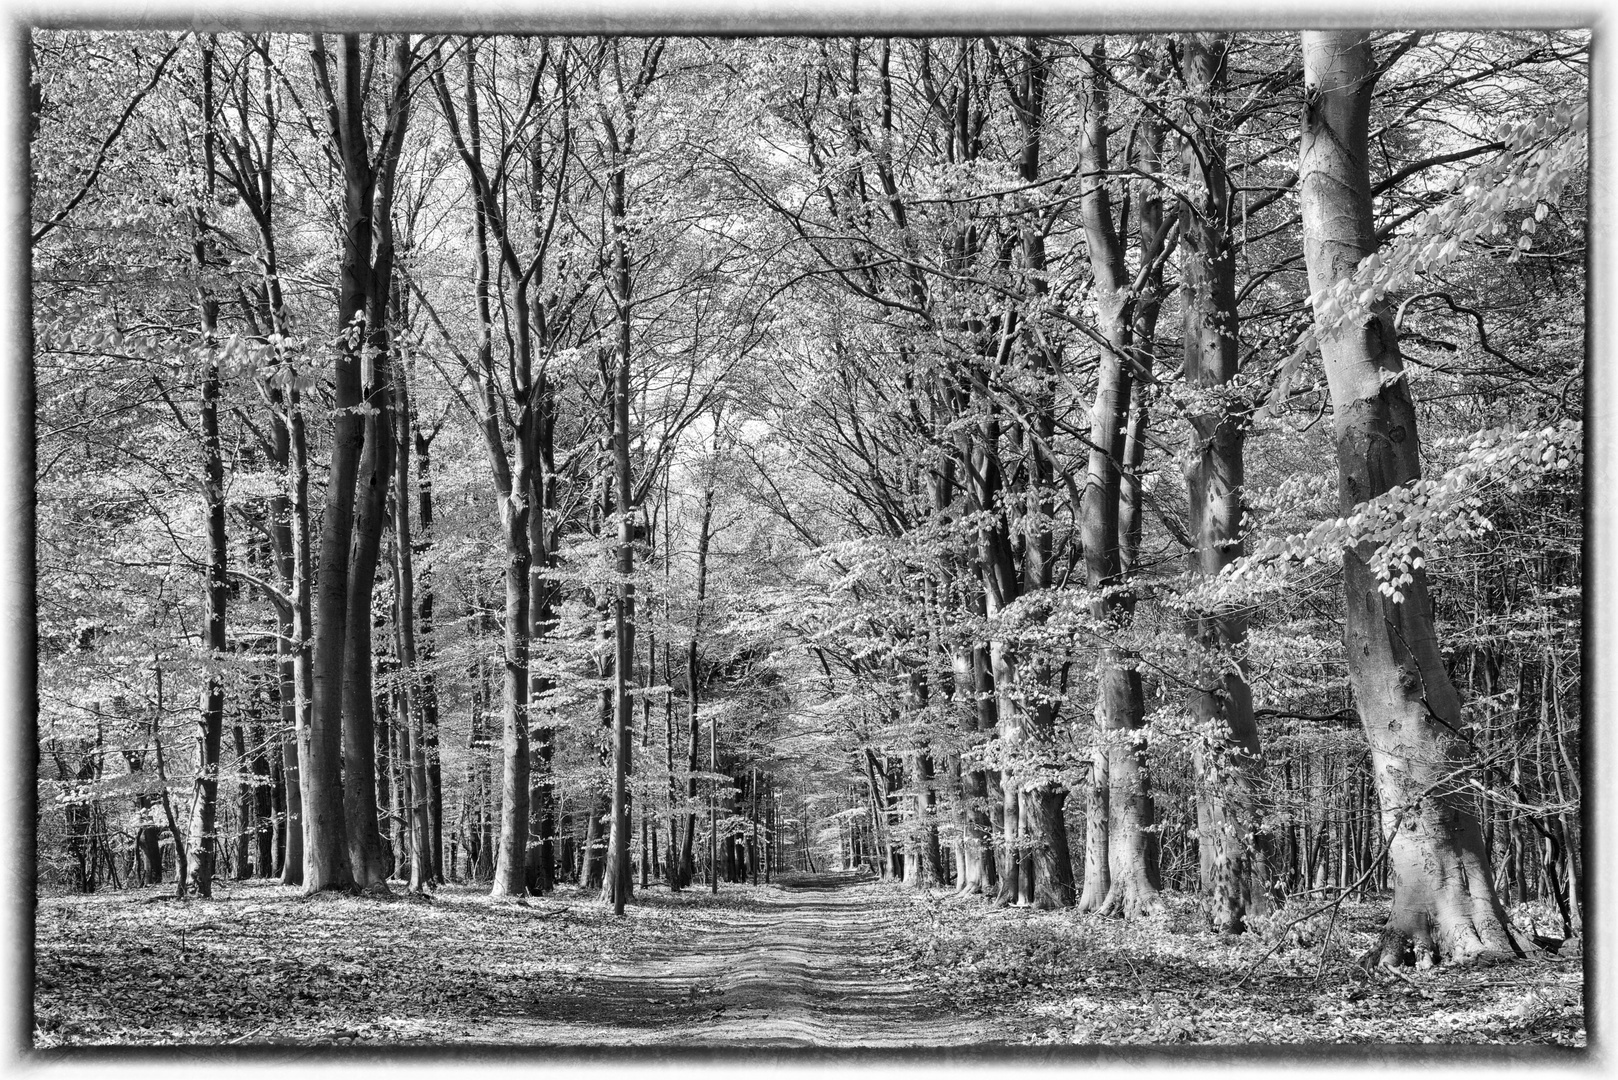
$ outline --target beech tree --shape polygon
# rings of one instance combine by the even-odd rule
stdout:
[[[1228,57],[1232,34],[1190,34],[1182,36],[1180,65],[1186,87],[1189,118],[1184,147],[1188,191],[1181,228],[1185,382],[1191,391],[1209,391],[1210,405],[1190,412],[1193,452],[1188,470],[1188,523],[1196,543],[1192,571],[1211,581],[1243,554],[1244,419],[1240,409],[1214,395],[1235,382],[1239,369],[1235,205],[1228,163],[1232,111],[1228,101]],[[1191,705],[1194,720],[1209,729],[1195,750],[1203,785],[1199,790],[1199,817],[1212,891],[1214,927],[1240,933],[1247,914],[1264,914],[1268,906],[1266,843],[1256,803],[1262,759],[1243,650],[1247,618],[1239,609],[1220,612],[1190,612],[1187,629],[1194,647],[1209,653],[1194,678]]]
[[[369,614],[391,454],[386,416],[388,336],[386,310],[392,258],[391,205],[393,179],[408,118],[409,89],[414,57],[407,40],[400,38],[391,49],[393,84],[374,160],[367,132],[360,35],[346,34],[332,63],[320,34],[313,37],[312,56],[329,121],[333,148],[345,179],[343,269],[339,309],[333,447],[316,575],[309,761],[304,765],[305,891],[382,885],[385,873],[375,811]],[[339,776],[339,752],[346,767]]]
[[[1417,558],[1393,587],[1377,579],[1371,544],[1358,544],[1344,549],[1345,643],[1355,699],[1371,748],[1394,884],[1393,909],[1384,932],[1379,961],[1390,966],[1468,959],[1484,953],[1523,954],[1493,888],[1493,878],[1476,813],[1452,785],[1471,755],[1459,728],[1461,705],[1438,651],[1425,571]],[[1304,34],[1305,110],[1299,169],[1305,247],[1311,286],[1318,296],[1352,274],[1376,249],[1367,161],[1370,103],[1385,61],[1376,61],[1367,34],[1308,31]],[[1420,477],[1418,426],[1388,302],[1373,298],[1365,315],[1316,326],[1331,391],[1339,476],[1339,501],[1343,514]]]
[[[201,48],[202,169],[197,207],[192,211],[192,245],[200,335],[199,354],[203,367],[199,424],[203,455],[203,483],[207,498],[208,562],[205,642],[214,657],[220,657],[226,648],[226,599],[227,543],[225,532],[224,476],[219,423],[220,372],[217,331],[219,304],[211,278],[217,257],[207,209],[215,197],[215,148],[211,129],[215,109],[212,41]],[[201,897],[211,896],[215,865],[215,825],[220,753],[224,714],[224,680],[216,673],[206,679],[198,723],[198,761],[191,827],[190,881]]]

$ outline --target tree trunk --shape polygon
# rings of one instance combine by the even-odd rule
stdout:
[[[1110,783],[1109,754],[1105,745],[1101,744],[1092,749],[1089,773],[1086,783],[1086,838],[1083,889],[1076,905],[1081,912],[1098,911],[1111,890],[1111,874],[1108,859],[1110,808]],[[1096,704],[1096,721],[1098,728],[1104,729],[1105,717],[1099,692]]]
[[[362,452],[359,461],[348,581],[342,709],[343,794],[351,871],[357,888],[384,888],[389,869],[378,824],[378,791],[373,746],[376,736],[373,679],[372,603],[393,460],[391,408],[388,401],[389,364],[385,311],[373,295],[367,297],[367,349],[361,365],[363,386]],[[371,280],[372,292],[387,289],[387,280]]]
[[[992,824],[986,803],[989,797],[986,770],[960,764],[958,756],[956,768],[960,771],[959,796],[963,803],[959,815],[962,832],[960,869],[956,890],[963,894],[993,895],[998,882],[994,856]],[[987,664],[981,647],[962,642],[954,652],[954,669],[957,700],[960,704],[962,742],[968,747],[982,740],[981,732],[993,730],[992,703],[981,696],[987,679]],[[985,727],[985,712],[991,712]]]
[[[253,786],[251,768],[247,752],[246,735],[240,722],[232,723],[233,749],[237,765],[237,789],[235,844],[233,875],[235,880],[246,880],[251,874],[251,826],[256,802],[253,797]]]
[[[717,755],[717,718],[709,718],[709,772],[714,775],[709,782],[708,814],[709,836],[709,875],[711,892],[716,895],[718,891],[718,864],[717,860],[718,846],[717,812],[718,808],[717,789],[718,760]]]
[[[670,688],[664,697],[666,767],[668,775],[668,840],[665,854],[666,882],[672,892],[678,892],[691,882],[690,873],[681,864],[681,825],[679,812],[680,790],[675,771],[675,752],[674,697],[672,689],[672,651],[666,639],[663,646],[664,670],[664,684]],[[668,579],[668,546],[665,542],[665,585]],[[665,601],[664,618],[668,620],[668,606]]]
[[[306,820],[303,795],[304,787],[302,764],[308,759],[312,702],[312,618],[311,595],[312,566],[308,504],[307,434],[296,391],[287,397],[288,461],[291,524],[290,551],[291,647],[290,671],[292,682],[289,706],[283,698],[281,747],[287,811],[286,846],[280,881],[284,885],[304,885]]]
[[[1106,344],[1099,357],[1096,393],[1090,419],[1090,450],[1081,526],[1087,582],[1096,598],[1091,605],[1094,618],[1123,630],[1131,605],[1122,588],[1126,583],[1120,515],[1128,415],[1134,374],[1147,357],[1136,336],[1136,321],[1143,298],[1125,263],[1125,239],[1114,220],[1109,183],[1107,55],[1103,38],[1093,46],[1090,81],[1080,135],[1080,154],[1089,184],[1081,204],[1089,261],[1096,283]],[[1108,804],[1107,837],[1109,888],[1097,911],[1132,918],[1157,906],[1158,885],[1146,845],[1153,811],[1137,734],[1145,721],[1141,679],[1125,650],[1111,643],[1101,649],[1097,682],[1097,714],[1107,753]],[[1150,266],[1162,235],[1151,236],[1143,203],[1141,261]]]
[[[640,746],[643,757],[649,757],[651,717],[651,695],[647,692],[655,681],[655,631],[649,628],[647,634],[646,666],[640,682],[641,702],[641,719]],[[655,818],[653,802],[649,797],[642,806],[640,812],[640,886],[643,890],[648,887],[654,861],[655,835],[651,823]],[[655,526],[648,523],[648,536],[655,535]],[[652,553],[648,552],[648,562]]]
[[[547,699],[554,689],[554,682],[534,658],[534,650],[551,634],[556,620],[554,609],[557,586],[550,576],[558,543],[557,525],[551,520],[556,501],[556,470],[554,456],[555,391],[543,373],[535,385],[532,424],[533,447],[528,456],[532,487],[528,525],[530,558],[528,615],[530,652],[528,718],[531,729],[531,830],[533,843],[528,870],[528,887],[535,895],[548,895],[554,888],[555,787],[552,770],[554,727],[548,722],[540,722],[555,711]]]
[[[1370,746],[1394,886],[1393,909],[1375,954],[1388,967],[1522,954],[1496,895],[1478,818],[1458,776],[1469,765],[1470,747],[1459,737],[1460,705],[1437,646],[1425,574],[1418,566],[1394,596],[1383,592],[1371,564],[1376,546],[1368,541],[1344,550],[1345,638],[1351,684]],[[1304,32],[1305,108],[1299,164],[1305,252],[1311,288],[1317,297],[1352,273],[1376,248],[1368,167],[1368,122],[1376,78],[1368,35],[1358,32]],[[1340,511],[1348,516],[1358,504],[1420,478],[1416,417],[1387,301],[1375,301],[1367,317],[1315,327],[1331,392],[1338,460]]]
[[[629,448],[629,403],[630,329],[628,305],[629,271],[627,240],[620,238],[616,244],[619,314],[618,364],[615,371],[613,453],[618,525],[617,570],[620,579],[614,605],[615,650],[612,794],[606,875],[602,898],[613,905],[614,913],[622,916],[631,887],[630,828],[627,785],[631,750],[632,704],[629,681],[634,657],[635,601],[633,581],[633,529]],[[614,178],[620,204],[616,220],[618,229],[623,227],[621,206],[623,179],[621,170]]]
[[[222,451],[219,432],[220,364],[216,349],[218,304],[211,282],[214,244],[204,208],[194,211],[193,256],[203,359],[200,426],[202,445],[208,545],[204,643],[210,662],[204,681],[198,718],[198,760],[191,826],[190,879],[200,897],[210,897],[216,857],[215,822],[224,707],[223,675],[213,666],[224,661],[228,645],[226,638],[227,552]],[[211,36],[202,51],[201,94],[204,123],[204,205],[212,204],[214,188],[213,119],[213,46]]]
[[[302,763],[306,893],[354,886],[341,768],[346,747],[343,717],[349,589],[349,547],[353,532],[356,477],[364,431],[359,409],[363,350],[360,336],[370,287],[372,250],[370,163],[363,135],[362,62],[359,35],[344,34],[336,59],[338,89],[332,93],[337,129],[333,132],[345,176],[344,233],[337,332],[343,344],[335,365],[332,446],[315,583],[315,622],[311,661],[313,690],[308,747]],[[325,49],[320,35],[314,37],[317,70],[325,71]]]
[[[1246,619],[1238,606],[1225,611],[1190,611],[1186,625],[1196,663],[1190,710],[1205,746],[1198,746],[1200,813],[1199,835],[1207,849],[1206,867],[1212,894],[1211,918],[1217,932],[1241,933],[1247,913],[1266,913],[1265,848],[1256,802],[1261,766],[1259,738],[1245,672]],[[1209,401],[1226,402],[1218,390],[1230,385],[1238,375],[1238,316],[1236,295],[1235,239],[1229,218],[1230,186],[1226,168],[1225,54],[1230,35],[1193,33],[1182,36],[1187,95],[1193,106],[1195,147],[1186,146],[1188,199],[1181,230],[1185,379],[1190,389],[1211,391]],[[1190,530],[1196,545],[1192,558],[1193,575],[1210,581],[1243,554],[1242,516],[1244,418],[1231,403],[1190,415],[1194,448],[1187,467]]]
[[[370,752],[373,717],[371,604],[395,454],[391,413],[391,343],[388,317],[393,286],[394,240],[392,217],[394,178],[409,115],[410,79],[414,57],[405,34],[396,39],[392,50],[393,80],[385,127],[375,165],[362,126],[347,128],[344,159],[347,184],[363,183],[358,199],[374,237],[374,255],[363,271],[364,338],[366,345],[361,364],[363,415],[348,581],[348,609],[343,656],[346,669],[342,693],[343,712],[344,800],[351,867],[356,887],[386,889],[387,866],[378,824],[376,780]]]
[[[256,876],[269,877],[274,874],[274,827],[273,772],[267,752],[269,740],[262,722],[253,723],[250,733],[252,748],[250,780],[253,805]]]
[[[1056,363],[1041,334],[1026,333],[1025,350],[1037,387],[1030,400],[1025,438],[1028,460],[1023,578],[1024,595],[1050,589],[1054,585],[1052,528],[1058,463],[1051,457],[1056,435]],[[1075,881],[1063,810],[1068,791],[1060,784],[1046,779],[1026,791],[1031,830],[1029,839],[1033,885],[1026,900],[1042,910],[1074,905]],[[1014,101],[1022,132],[1019,175],[1030,186],[1040,182],[1046,87],[1051,70],[1037,39],[1029,39]],[[1026,737],[1041,766],[1049,764],[1055,753],[1055,708],[1050,699],[1054,673],[1043,657],[1031,655],[1018,670],[1033,690],[1026,708]],[[1044,303],[1048,291],[1044,225],[1040,215],[1024,215],[1020,238],[1028,284],[1036,303]]]
[[[529,507],[527,497],[514,479],[504,523],[506,538],[506,573],[501,800],[498,855],[491,895],[519,897],[526,893],[526,863],[529,823],[529,753],[527,703],[529,691],[527,643],[529,555],[527,537]]]
[[[430,666],[433,656],[433,623],[434,601],[430,559],[433,531],[433,509],[430,448],[432,436],[424,433],[412,422],[412,429],[416,453],[419,538],[417,554],[423,555],[419,586],[420,631],[418,636],[417,655],[423,667],[416,690],[426,778],[424,787],[429,828],[429,881],[438,884],[445,883],[441,769],[438,757],[438,713],[435,676]]]
[[[395,461],[393,516],[397,581],[394,617],[398,632],[398,645],[402,679],[399,721],[405,724],[405,742],[409,797],[405,811],[409,834],[410,866],[407,891],[423,894],[434,873],[431,855],[432,836],[429,818],[422,701],[424,684],[416,642],[415,607],[416,577],[410,503],[409,464],[411,444],[411,406],[407,373],[402,366],[396,366],[394,385]]]
[[[499,501],[506,556],[502,770],[498,858],[491,893],[496,896],[519,897],[526,893],[530,790],[530,756],[528,704],[531,691],[528,662],[532,553],[529,536],[533,497],[535,387],[532,375],[532,336],[529,276],[516,261],[504,208],[505,192],[489,179],[483,164],[476,70],[476,40],[467,38],[462,47],[465,74],[463,112],[457,113],[441,68],[432,79],[452,139],[469,172],[475,208],[475,296],[478,331],[479,419]],[[491,233],[510,278],[515,339],[509,335],[506,380],[496,380],[493,364],[493,322],[491,310]],[[500,416],[514,411],[508,459]],[[502,408],[496,387],[510,384],[511,409]]]

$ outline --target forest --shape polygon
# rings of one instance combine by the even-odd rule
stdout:
[[[34,1046],[182,1043],[969,1046],[1011,1043],[1584,1043],[1584,420],[1589,32],[1236,31],[1019,37],[727,37],[33,30],[28,45],[35,613]]]

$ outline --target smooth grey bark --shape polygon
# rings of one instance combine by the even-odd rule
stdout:
[[[1479,820],[1459,778],[1471,763],[1471,748],[1460,736],[1461,708],[1437,644],[1427,577],[1419,566],[1402,588],[1402,603],[1383,593],[1370,565],[1376,546],[1368,541],[1343,551],[1346,608],[1344,637],[1351,685],[1370,747],[1394,891],[1392,910],[1373,957],[1387,967],[1523,955],[1496,893]],[[1302,33],[1305,93],[1299,164],[1304,249],[1311,290],[1317,295],[1349,276],[1376,248],[1369,171],[1369,116],[1378,77],[1369,35],[1351,30]],[[1315,326],[1332,400],[1341,513],[1420,476],[1417,419],[1387,300],[1374,301],[1365,316]]]
[[[1126,239],[1115,220],[1110,189],[1110,93],[1104,37],[1092,44],[1079,150],[1088,184],[1080,204],[1087,252],[1098,295],[1101,326],[1107,342],[1098,362],[1096,393],[1090,419],[1090,447],[1081,525],[1087,583],[1093,593],[1092,616],[1122,630],[1131,612],[1123,563],[1123,529],[1120,521],[1128,418],[1133,382],[1149,361],[1149,350],[1141,347],[1138,320],[1151,324],[1149,278],[1162,250],[1164,229],[1140,215],[1140,269],[1132,276],[1125,258]],[[1092,782],[1104,774],[1108,782],[1106,840],[1109,888],[1099,899],[1087,888],[1079,907],[1132,918],[1157,905],[1158,882],[1147,844],[1153,813],[1138,734],[1145,720],[1141,677],[1124,648],[1109,643],[1100,649],[1096,713],[1102,737],[1092,756]],[[1092,813],[1087,849],[1099,847],[1098,822]],[[1086,885],[1094,884],[1100,874],[1087,868]]]
[[[1185,382],[1192,392],[1204,391],[1211,405],[1189,409],[1193,448],[1186,467],[1189,502],[1189,529],[1196,546],[1191,557],[1193,575],[1209,582],[1243,554],[1244,416],[1221,390],[1232,385],[1239,372],[1235,237],[1230,216],[1232,190],[1227,168],[1226,60],[1232,35],[1191,33],[1181,36],[1190,136],[1184,155],[1187,179],[1181,235]],[[1241,933],[1247,914],[1264,914],[1269,907],[1265,884],[1266,839],[1260,831],[1257,797],[1263,762],[1245,663],[1246,617],[1239,608],[1187,612],[1186,632],[1197,658],[1189,704],[1199,732],[1193,759],[1198,776],[1198,820],[1203,869],[1212,898],[1211,917],[1216,932]]]

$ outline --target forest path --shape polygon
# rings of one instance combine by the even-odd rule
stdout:
[[[555,1045],[802,1046],[868,1047],[945,1046],[1006,1042],[1012,1036],[1005,1021],[962,1013],[944,996],[906,976],[907,960],[898,952],[896,928],[911,908],[883,901],[881,887],[850,874],[793,875],[754,895],[746,904],[714,913],[722,917],[679,941],[631,958],[606,960],[588,967],[571,981],[525,1002],[522,1015],[490,1016],[474,1037],[477,1042]]]

